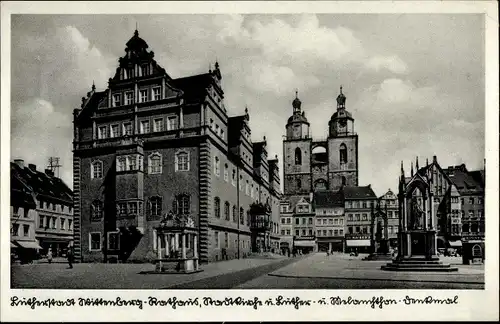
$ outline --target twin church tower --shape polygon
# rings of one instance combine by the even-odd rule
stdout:
[[[283,156],[284,160],[284,195],[306,195],[313,191],[326,190],[338,191],[342,186],[358,186],[358,137],[354,130],[354,120],[350,112],[345,109],[346,97],[342,92],[342,87],[340,87],[340,93],[337,98],[337,109],[328,123],[329,129],[327,139],[313,140],[310,134],[310,125],[301,107],[302,103],[296,92],[296,97],[292,104],[293,112],[286,125],[286,138],[283,142],[284,148]]]

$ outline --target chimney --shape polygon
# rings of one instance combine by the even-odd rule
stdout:
[[[435,154],[433,157],[433,163],[437,163],[437,158]]]
[[[45,174],[51,177],[55,176],[54,175],[54,172],[53,171],[49,169],[45,169]]]
[[[15,159],[14,162],[16,164],[21,168],[24,168],[24,160],[22,159]]]
[[[28,164],[28,168],[34,172],[36,172],[36,165],[34,164]]]

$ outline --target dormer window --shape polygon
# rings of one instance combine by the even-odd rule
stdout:
[[[147,76],[148,74],[148,65],[142,65],[141,68],[141,76]]]
[[[121,94],[114,94],[112,98],[113,98],[113,107],[117,107],[121,105]]]

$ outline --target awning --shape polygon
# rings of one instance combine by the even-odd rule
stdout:
[[[294,246],[307,247],[314,247],[315,245],[315,241],[295,241],[294,244]]]
[[[350,247],[361,247],[370,246],[370,240],[346,240],[346,245]]]
[[[17,241],[18,244],[22,247],[28,249],[42,249],[38,243],[33,241]]]
[[[462,243],[461,240],[456,240],[458,241],[449,241],[450,248],[451,247],[462,247]]]
[[[11,248],[17,248],[17,246],[11,242],[10,245]]]

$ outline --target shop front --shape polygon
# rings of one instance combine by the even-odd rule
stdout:
[[[360,235],[358,236],[346,236],[346,242],[345,240],[346,246],[346,253],[353,253],[351,252],[358,253],[370,253],[371,245],[370,236],[368,235]]]
[[[344,242],[344,241],[343,237],[330,237],[328,238],[318,238],[317,241],[317,251],[322,252],[343,252]]]
[[[315,251],[316,245],[315,238],[311,237],[304,238],[300,237],[302,238],[295,238],[294,241],[294,248],[299,255],[302,254],[306,254],[311,253]]]

